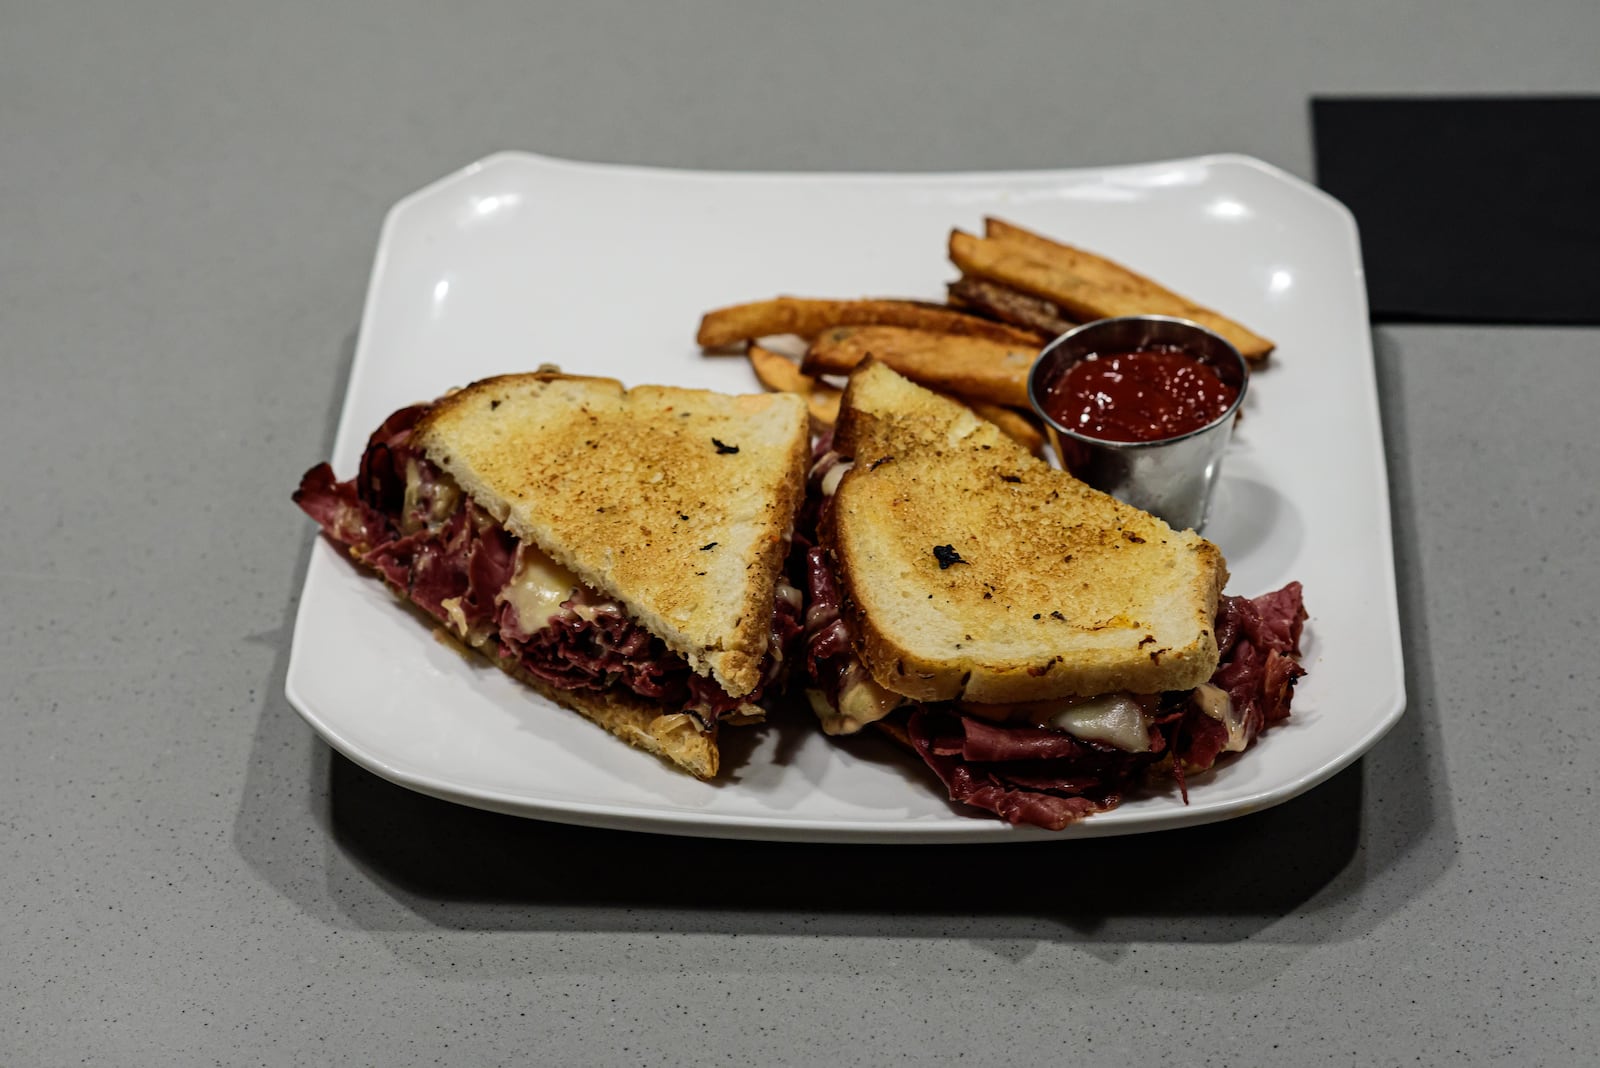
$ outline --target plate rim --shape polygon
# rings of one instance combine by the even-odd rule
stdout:
[[[455,784],[396,766],[363,749],[316,713],[300,689],[302,621],[309,608],[306,595],[319,554],[338,555],[316,532],[299,598],[284,685],[286,700],[327,744],[361,767],[406,789],[466,806],[526,818],[616,830],[738,840],[817,842],[848,844],[966,844],[1047,841],[1153,833],[1233,819],[1285,803],[1337,775],[1372,749],[1403,717],[1407,704],[1403,639],[1400,628],[1389,478],[1373,346],[1367,333],[1360,362],[1363,388],[1373,402],[1368,412],[1379,445],[1371,485],[1379,501],[1387,642],[1395,673],[1396,689],[1370,728],[1345,751],[1291,779],[1223,804],[1161,815],[1159,826],[1131,825],[1109,813],[1073,824],[1064,832],[1010,825],[987,815],[970,814],[952,806],[950,816],[937,821],[845,820],[699,812],[577,800],[535,801],[498,790]],[[707,170],[567,159],[523,150],[502,150],[485,155],[397,199],[386,212],[379,232],[335,436],[342,440],[370,354],[377,304],[390,266],[396,231],[416,206],[492,169],[506,166],[605,172],[648,179],[826,184],[892,184],[1030,181],[1168,170],[1179,167],[1236,168],[1255,172],[1292,187],[1334,212],[1351,256],[1361,321],[1366,322],[1367,299],[1358,225],[1345,204],[1294,174],[1250,155],[1224,152],[1133,163],[1046,169],[938,171],[755,171]]]

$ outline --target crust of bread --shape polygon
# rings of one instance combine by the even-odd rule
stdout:
[[[1026,701],[1121,691],[1144,693],[1191,688],[1210,677],[1219,662],[1212,620],[1228,571],[1218,547],[1191,531],[1177,532],[1150,514],[1114,500],[1041,461],[964,407],[904,379],[883,365],[870,361],[853,375],[845,395],[833,447],[856,462],[839,484],[821,536],[836,565],[863,661],[879,684],[916,700]]]
[[[897,719],[882,719],[873,724],[879,731],[914,753],[918,753],[904,724]]]
[[[619,738],[664,760],[703,780],[711,780],[719,773],[720,759],[716,724],[708,731],[701,731],[689,716],[679,713],[663,714],[661,706],[621,691],[594,693],[566,691],[549,686],[510,661],[493,655],[485,654],[491,662],[548,699],[582,715]]]
[[[587,584],[620,601],[633,617],[702,674],[709,674],[733,696],[749,694],[759,683],[775,592],[797,508],[802,500],[809,452],[808,415],[803,399],[785,394],[731,395],[656,385],[625,388],[617,380],[541,372],[488,378],[442,398],[418,424],[412,440],[476,502],[521,539],[529,540]]]

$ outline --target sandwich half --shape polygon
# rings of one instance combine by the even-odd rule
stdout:
[[[954,799],[1015,822],[1055,828],[1110,808],[1152,774],[1182,776],[1210,767],[1222,752],[1244,750],[1264,726],[1289,715],[1303,611],[1298,583],[1255,601],[1223,596],[1226,564],[1216,545],[1097,491],[1041,461],[970,411],[869,360],[850,377],[832,442],[812,467],[818,543],[808,551],[807,692],[826,732],[847,735],[873,723],[919,753]]]
[[[494,377],[395,413],[372,435],[355,479],[340,482],[326,463],[308,470],[293,498],[332,539],[450,634],[547,697],[582,714],[623,739],[707,780],[719,771],[718,726],[757,720],[785,679],[788,646],[800,633],[801,595],[783,573],[797,511],[803,499],[809,439],[805,402],[785,394],[735,396],[651,385],[626,389],[616,380],[543,372]]]

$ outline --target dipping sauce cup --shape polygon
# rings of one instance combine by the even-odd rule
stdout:
[[[1095,320],[1060,336],[1043,349],[1030,371],[1028,386],[1030,403],[1045,423],[1051,443],[1066,469],[1092,486],[1159,517],[1176,529],[1202,528],[1249,375],[1247,364],[1235,347],[1215,333],[1188,320],[1152,315]]]

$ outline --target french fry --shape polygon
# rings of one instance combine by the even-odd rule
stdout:
[[[814,422],[821,428],[831,427],[836,422],[842,391],[803,373],[793,361],[760,345],[752,344],[747,356],[759,381],[770,390],[800,394],[806,399]],[[996,424],[1001,430],[1036,454],[1041,453],[1045,440],[1043,434],[1021,413],[1003,406],[980,401],[969,401],[951,394],[952,399],[967,405],[978,415]]]
[[[784,356],[758,345],[750,345],[747,355],[753,370],[760,382],[771,391],[809,394],[817,385],[816,380],[802,373],[795,362]]]
[[[963,401],[974,413],[995,424],[1004,433],[1036,455],[1041,455],[1046,441],[1045,436],[1029,417],[1011,408],[980,401]]]
[[[951,303],[989,316],[1017,327],[1037,333],[1041,341],[1046,341],[1070,330],[1077,324],[1063,314],[1061,309],[1053,303],[983,279],[964,276],[946,288]]]
[[[814,425],[819,428],[832,427],[837,419],[842,391],[805,374],[789,358],[753,343],[749,348],[748,358],[759,381],[772,391],[797,393],[805,398]]]
[[[970,399],[1017,407],[1027,407],[1027,375],[1039,351],[1036,343],[1014,345],[976,337],[951,335],[894,327],[843,327],[826,331],[812,343],[800,368],[806,374],[847,374],[869,354],[910,379],[928,387]]]
[[[1015,244],[1039,260],[1058,266],[1093,284],[1106,289],[1136,293],[1151,288],[1162,288],[1156,283],[1113,261],[1055,241],[996,217],[985,217],[985,237]]]
[[[696,339],[703,348],[715,348],[777,334],[796,334],[809,339],[833,327],[845,325],[884,325],[987,338],[1003,343],[1026,344],[1034,340],[1030,334],[1012,327],[940,306],[911,300],[831,300],[783,297],[761,301],[714,310],[703,315]]]
[[[949,257],[965,274],[1010,287],[1056,304],[1073,317],[1088,320],[1138,314],[1163,314],[1194,320],[1229,340],[1247,359],[1261,360],[1271,353],[1275,344],[1228,318],[1195,303],[1122,266],[1098,256],[1057,243],[996,220],[989,221],[988,232],[1004,235],[980,238],[955,229],[949,239]]]
[[[832,428],[837,421],[842,399],[842,390],[823,384],[807,396],[807,403],[813,423],[820,429]]]

